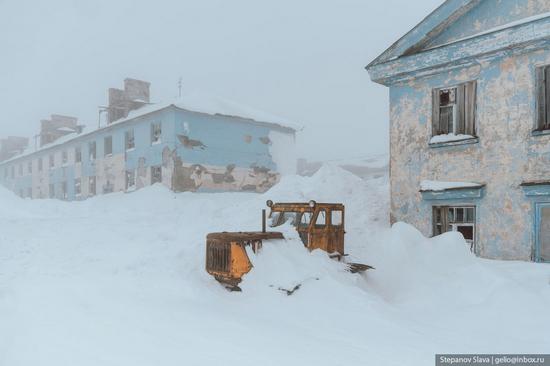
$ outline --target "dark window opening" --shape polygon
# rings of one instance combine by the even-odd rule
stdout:
[[[541,131],[550,129],[550,65],[536,68],[537,101],[537,113],[536,130]]]
[[[476,136],[475,116],[476,100],[476,81],[471,81],[453,87],[434,89],[432,93],[432,136],[452,134],[457,135],[461,135]]]
[[[113,136],[109,136],[104,138],[104,156],[111,156],[113,152],[112,137]]]
[[[162,170],[161,166],[155,166],[151,167],[151,185],[157,183],[161,183],[162,181]]]

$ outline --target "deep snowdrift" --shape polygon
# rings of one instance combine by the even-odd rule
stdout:
[[[387,227],[388,192],[386,179],[364,181],[341,169],[325,166],[314,177],[288,177],[264,195],[237,193],[215,194],[174,194],[159,185],[128,194],[112,194],[77,203],[22,200],[0,188],[0,365],[199,365],[339,365],[419,365],[432,364],[435,352],[548,352],[550,322],[550,266],[530,263],[489,261],[473,257],[459,234],[450,233],[430,240],[405,223]],[[330,260],[323,252],[307,252],[291,229],[284,227],[288,240],[265,244],[263,252],[253,258],[255,268],[244,278],[242,293],[228,293],[204,272],[204,238],[209,231],[259,230],[260,212],[268,198],[275,201],[294,200],[340,201],[346,203],[346,247],[353,260],[373,265],[377,269],[364,275],[346,273],[340,263]],[[291,297],[276,289],[303,284]]]

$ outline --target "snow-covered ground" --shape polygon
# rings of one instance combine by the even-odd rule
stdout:
[[[488,261],[473,256],[458,233],[451,233],[429,240],[407,224],[396,224],[391,230],[387,224],[388,188],[386,177],[364,181],[341,169],[325,166],[312,177],[288,177],[264,195],[237,193],[214,194],[172,193],[158,185],[129,194],[112,194],[77,203],[22,200],[0,188],[0,366],[35,365],[133,365],[432,365],[435,353],[468,352],[548,352],[550,341],[550,266],[532,263]],[[229,293],[204,271],[205,236],[208,232],[228,230],[258,230],[266,198],[276,201],[297,200],[337,201],[346,203],[346,247],[353,260],[373,265],[377,269],[364,275],[345,273],[342,264],[329,259],[323,252],[307,252],[289,227],[283,228],[290,240],[266,243],[262,253],[253,258],[255,268],[244,278],[242,293]],[[290,297],[277,289],[299,283],[304,285]]]

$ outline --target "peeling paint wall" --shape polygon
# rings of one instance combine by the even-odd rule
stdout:
[[[530,260],[533,254],[534,232],[534,216],[532,200],[526,197],[519,184],[524,181],[550,178],[550,136],[532,136],[536,115],[535,66],[550,64],[550,49],[524,53],[512,52],[489,60],[481,58],[477,59],[474,66],[454,69],[441,74],[413,79],[390,87],[390,141],[391,209],[392,221],[405,221],[417,227],[426,235],[431,235],[432,202],[422,200],[419,190],[421,180],[462,181],[482,182],[487,184],[484,198],[474,201],[467,200],[448,202],[443,204],[455,204],[474,203],[477,207],[477,253],[483,257]],[[479,142],[474,144],[434,148],[427,146],[431,135],[431,88],[455,85],[470,80],[477,80],[476,123]]]
[[[274,144],[284,150],[284,144],[289,143],[288,152],[294,149],[294,131],[235,117],[210,115],[170,107],[134,119],[122,124],[114,124],[90,134],[75,139],[61,145],[45,149],[28,156],[0,164],[0,182],[22,197],[49,198],[49,188],[53,185],[55,198],[71,200],[84,199],[92,195],[89,185],[90,178],[95,177],[97,194],[139,189],[152,184],[152,167],[161,169],[161,183],[176,191],[239,191],[264,192],[278,182],[280,169],[270,152]],[[151,142],[151,126],[155,123],[162,123],[162,135],[159,142]],[[126,150],[125,132],[133,131],[135,146]],[[131,171],[135,178],[135,187],[126,188],[126,173]],[[112,154],[105,154],[104,138],[112,136]],[[90,159],[89,144],[94,140],[96,144],[96,159]],[[82,161],[76,163],[75,148],[81,148]],[[54,167],[49,166],[49,155],[54,156]],[[62,188],[65,183],[67,188],[66,199],[62,193]],[[62,161],[63,151],[67,151],[67,162]],[[80,178],[80,195],[75,189]],[[28,171],[28,162],[32,163],[32,170]],[[42,160],[42,171],[39,170],[39,160]],[[15,174],[11,178],[12,167]]]

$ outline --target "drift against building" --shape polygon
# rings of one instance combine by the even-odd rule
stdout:
[[[296,166],[293,157],[295,129],[281,119],[225,100],[193,94],[171,103],[150,104],[149,82],[126,78],[123,89],[109,89],[109,106],[102,108],[107,114],[107,125],[89,132],[73,117],[52,115],[50,120],[42,120],[38,146],[33,150],[27,147],[28,139],[12,137],[0,141],[0,182],[22,197],[37,198],[57,198],[67,200],[77,200],[96,195],[119,191],[130,191],[160,182],[174,191],[240,191],[263,192],[275,184],[283,172],[294,172]]]

